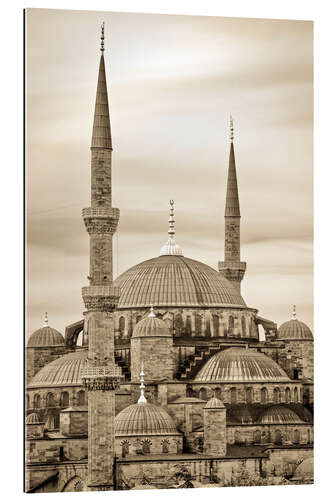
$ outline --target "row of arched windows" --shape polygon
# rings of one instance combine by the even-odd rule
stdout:
[[[254,430],[253,439],[254,444],[260,444],[263,442],[271,441],[275,444],[283,444],[283,437],[281,431],[278,429],[274,430],[271,436],[268,437],[259,430]],[[294,429],[291,436],[291,440],[293,444],[300,444],[301,437],[299,429]],[[234,438],[235,444],[242,444],[242,439],[241,434],[239,431],[235,431]],[[310,444],[312,440],[310,428],[307,431],[307,442]]]
[[[76,406],[84,406],[87,404],[86,397],[86,392],[83,390],[81,390],[76,393]],[[69,406],[69,394],[67,391],[63,391],[60,396],[60,404],[61,408],[65,408]],[[58,406],[55,400],[54,394],[50,392],[46,396],[46,407],[49,408]],[[33,408],[38,409],[42,407],[42,399],[39,393],[35,393],[33,400]],[[27,406],[29,409],[29,397],[27,394]]]
[[[284,392],[284,400],[286,403],[295,402],[301,402],[302,398],[301,389],[300,392],[296,386],[292,392],[288,386],[284,391],[280,388],[276,387],[273,392],[273,401],[277,404],[282,402],[282,397]],[[252,387],[247,387],[245,391],[245,403],[250,404],[254,402],[254,391]],[[232,387],[229,391],[229,396],[228,400],[233,404],[236,404],[238,401],[237,391],[236,387]],[[269,401],[267,388],[263,387],[260,391],[260,404],[267,404]],[[207,400],[208,398],[207,389],[202,386],[199,390],[199,398],[203,400]],[[220,399],[222,394],[221,387],[213,389],[214,396]],[[193,390],[190,386],[187,390],[187,396],[191,397],[195,395]]]
[[[150,454],[152,442],[150,440],[146,439],[140,442],[141,446],[141,450],[143,454]],[[130,442],[126,440],[121,443],[122,451],[122,457],[125,458],[129,453]],[[169,448],[170,444],[169,440],[165,439],[164,438],[161,442],[161,452],[164,453],[169,453]]]

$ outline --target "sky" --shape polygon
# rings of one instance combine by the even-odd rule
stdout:
[[[234,139],[241,214],[241,258],[248,263],[241,293],[248,306],[259,309],[259,314],[280,324],[291,317],[292,304],[296,304],[298,318],[313,328],[313,24],[309,21],[297,21],[79,11],[28,9],[26,27],[26,309],[28,336],[43,324],[44,311],[48,312],[50,325],[64,333],[66,325],[81,319],[84,309],[80,289],[89,283],[89,240],[81,216],[81,208],[90,206],[90,146],[99,59],[100,23],[105,20],[105,56],[113,146],[113,206],[120,208],[120,220],[114,240],[114,278],[135,264],[158,255],[167,238],[168,205],[171,198],[175,200],[176,239],[186,257],[201,261],[217,269],[217,262],[223,259],[224,237],[224,210],[229,148],[229,114],[234,118]]]

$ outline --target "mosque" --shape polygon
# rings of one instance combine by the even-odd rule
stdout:
[[[295,306],[292,317],[278,328],[275,322],[261,317],[256,308],[248,307],[241,295],[241,284],[247,265],[240,258],[240,213],[232,122],[225,211],[225,260],[217,263],[217,270],[184,255],[175,238],[174,201],[170,201],[168,240],[155,258],[139,263],[113,281],[112,262],[112,239],[117,227],[120,211],[112,206],[111,171],[112,143],[104,55],[104,28],[102,24],[101,50],[91,148],[91,207],[83,209],[83,218],[90,240],[90,267],[89,284],[81,289],[86,310],[82,318],[66,327],[63,334],[50,326],[46,314],[44,325],[29,337],[26,348],[26,452],[25,487],[27,492],[43,492],[202,487],[237,485],[311,483],[313,479],[313,336],[310,328],[296,317]],[[259,326],[265,333],[265,340],[259,339]]]

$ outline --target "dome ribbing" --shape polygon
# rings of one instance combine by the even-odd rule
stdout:
[[[303,423],[300,417],[291,409],[283,406],[277,405],[278,406],[273,406],[269,408],[260,416],[259,421],[262,424],[292,424]]]
[[[81,372],[84,367],[88,354],[87,350],[83,349],[65,355],[47,364],[33,377],[27,388],[38,387],[69,386],[83,385],[81,376]]]
[[[280,326],[277,333],[277,338],[280,340],[313,340],[313,335],[309,327],[304,323],[296,319],[291,319]]]
[[[47,347],[64,346],[64,338],[60,332],[55,329],[48,326],[44,326],[33,333],[29,338],[27,343],[27,347]]]
[[[160,407],[149,403],[137,403],[127,407],[118,414],[115,418],[115,433],[116,437],[122,436],[145,435],[174,435],[179,433],[171,416],[164,410]]]

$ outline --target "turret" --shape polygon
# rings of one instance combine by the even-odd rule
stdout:
[[[219,272],[226,278],[233,283],[240,293],[240,285],[245,273],[246,267],[246,263],[240,261],[240,220],[241,216],[240,212],[238,190],[236,168],[234,148],[234,131],[232,118],[230,118],[231,143],[230,148],[226,198],[225,213],[225,243],[224,254],[225,260],[218,263]]]
[[[226,407],[220,399],[214,397],[209,400],[204,408],[204,453],[209,455],[224,456],[226,455],[227,447],[226,422]]]

